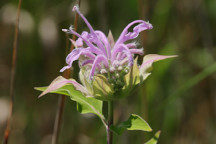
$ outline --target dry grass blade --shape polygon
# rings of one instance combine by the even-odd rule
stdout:
[[[7,144],[8,143],[8,139],[10,134],[10,130],[12,115],[13,111],[14,99],[14,90],[15,84],[14,86],[15,80],[16,69],[17,57],[17,48],[19,29],[19,24],[20,12],[22,0],[19,0],[17,12],[16,22],[15,29],[14,37],[13,48],[12,62],[12,66],[10,80],[10,99],[11,97],[10,104],[10,108],[7,121],[6,128],[4,133],[3,144]]]

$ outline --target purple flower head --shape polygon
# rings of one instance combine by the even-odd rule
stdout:
[[[130,40],[134,39],[138,36],[141,31],[153,28],[151,24],[142,20],[136,20],[127,25],[115,43],[111,32],[110,31],[108,37],[102,32],[98,30],[94,30],[90,24],[87,20],[79,10],[78,6],[74,6],[73,11],[76,11],[84,21],[89,29],[90,33],[85,31],[80,34],[74,31],[72,27],[68,29],[63,29],[62,31],[75,35],[79,38],[75,41],[71,40],[73,44],[76,48],[67,56],[66,60],[67,66],[63,67],[60,71],[61,72],[71,67],[74,61],[79,59],[80,67],[90,67],[90,72],[89,76],[91,80],[95,74],[99,73],[103,74],[116,72],[119,71],[126,70],[133,65],[134,59],[134,54],[143,55],[143,49],[137,49],[137,44],[133,42],[127,42]],[[129,32],[128,29],[136,24],[132,32]]]
[[[144,56],[142,64],[140,66],[137,62],[138,57],[134,59],[134,54],[143,55],[143,49],[137,49],[137,43],[129,41],[134,39],[138,36],[141,31],[148,29],[152,29],[152,25],[149,23],[142,20],[137,20],[132,22],[126,26],[119,37],[115,43],[111,30],[107,36],[102,32],[98,30],[94,30],[87,20],[80,12],[77,6],[72,9],[79,14],[86,24],[90,32],[85,31],[80,34],[73,30],[72,26],[68,29],[63,29],[63,31],[75,35],[79,38],[75,41],[70,39],[75,48],[71,53],[67,55],[66,61],[68,65],[64,67],[59,71],[63,72],[66,68],[67,69],[71,68],[73,62],[79,59],[79,63],[80,69],[79,76],[81,84],[77,82],[73,79],[66,79],[60,76],[55,80],[50,85],[41,95],[41,96],[49,92],[52,92],[67,84],[72,85],[76,90],[81,92],[84,96],[89,97],[93,97],[104,101],[108,101],[118,99],[127,96],[136,86],[144,81],[151,73],[153,63],[162,60],[169,58],[175,57],[177,56],[166,56],[154,54],[149,54]],[[134,26],[132,31],[129,32],[129,29]]]

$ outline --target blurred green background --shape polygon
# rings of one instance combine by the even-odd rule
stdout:
[[[145,82],[143,86],[136,89],[134,93],[126,99],[115,102],[115,122],[126,120],[132,112],[141,115],[150,125],[154,129],[151,133],[136,131],[125,132],[123,135],[114,137],[116,144],[140,144],[145,142],[158,130],[162,131],[159,141],[160,144],[216,144],[216,61],[216,0],[156,0],[81,0],[81,12],[84,14],[95,29],[101,29],[106,35],[111,29],[115,39],[117,39],[124,27],[133,20],[142,19],[150,22],[155,27],[151,30],[142,32],[136,41],[144,48],[145,54],[154,53],[168,55],[178,54],[179,57],[167,60],[154,64],[154,70],[152,74]],[[65,33],[60,30],[63,28],[68,28],[74,21],[75,14],[71,10],[76,1],[72,0],[23,0],[21,12],[19,42],[16,79],[16,88],[15,101],[11,134],[9,144],[50,144],[54,121],[58,103],[58,96],[53,94],[48,95],[38,99],[39,92],[32,88],[36,86],[46,86],[55,78],[60,75],[59,71],[65,64],[66,44],[68,41]],[[9,105],[9,87],[12,51],[14,36],[14,29],[18,0],[1,0],[0,5],[0,141],[2,141]],[[100,120],[95,115],[82,115],[76,111],[76,104],[67,98],[66,101],[61,132],[59,138],[59,144],[98,144],[105,143],[105,130]],[[80,18],[78,26],[78,32],[89,29]],[[79,69],[75,63],[73,76],[77,78]]]

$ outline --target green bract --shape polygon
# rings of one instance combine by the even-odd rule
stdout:
[[[144,81],[151,73],[152,68],[152,64],[157,61],[162,60],[167,58],[176,57],[174,56],[165,56],[153,54],[150,54],[145,56],[141,65],[139,66],[137,63],[137,58],[135,59],[133,64],[131,68],[127,67],[122,68],[122,70],[118,71],[111,72],[103,74],[96,74],[92,80],[89,79],[90,72],[90,68],[88,67],[83,67],[80,71],[79,75],[81,83],[81,84],[76,81],[77,80],[71,79],[66,79],[62,77],[59,77],[54,80],[46,90],[46,91],[41,94],[41,96],[47,93],[52,92],[56,90],[69,83],[73,85],[75,89],[81,92],[84,96],[89,97],[93,97],[100,100],[105,101],[109,101],[118,99],[129,95],[132,90],[138,85]]]
[[[79,74],[80,80],[81,82],[88,91],[91,96],[101,100],[111,100],[113,99],[114,89],[113,91],[113,86],[109,83],[107,79],[104,75],[100,74],[95,75],[94,79],[92,80],[89,79],[89,72],[86,68],[82,68]]]

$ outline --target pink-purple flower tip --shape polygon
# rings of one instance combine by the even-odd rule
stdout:
[[[148,29],[152,29],[153,28],[152,24],[151,24],[148,22],[147,21],[148,25]]]
[[[79,6],[77,5],[75,5],[72,10],[72,11],[76,11],[79,10]]]

